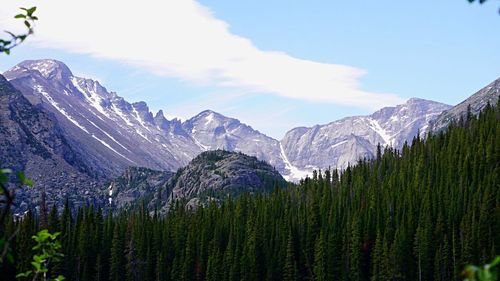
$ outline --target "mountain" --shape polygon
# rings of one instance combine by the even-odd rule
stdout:
[[[439,115],[436,119],[432,120],[430,126],[430,131],[435,132],[441,131],[447,127],[453,121],[458,121],[462,117],[466,117],[468,111],[470,108],[470,113],[474,115],[478,115],[486,106],[489,102],[490,105],[496,105],[498,101],[500,94],[500,77],[494,81],[471,96],[459,104],[455,106],[450,109],[445,111]]]
[[[254,156],[269,163],[281,172],[285,172],[285,165],[280,154],[280,145],[278,141],[261,133],[258,131],[234,118],[229,118],[210,110],[206,110],[182,124],[184,129],[196,142],[204,150],[214,150],[221,149],[240,152]]]
[[[34,188],[20,188],[16,193],[17,210],[23,211],[36,204],[42,191],[46,191],[48,204],[58,201],[62,202],[64,198],[68,198],[76,204],[84,204],[88,200],[92,200],[93,196],[84,199],[83,195],[90,195],[98,193],[96,181],[88,175],[89,168],[83,160],[84,156],[72,148],[71,141],[65,137],[62,129],[52,114],[41,107],[33,105],[0,74],[0,153],[2,161],[2,168],[9,168],[15,171],[25,171],[26,176],[35,182]]]
[[[180,169],[173,178],[172,191],[172,199],[189,197],[195,194],[199,194],[204,192],[208,189],[214,191],[237,193],[244,191],[252,192],[266,190],[271,190],[276,184],[279,186],[285,186],[286,182],[275,168],[265,162],[254,157],[239,153],[220,150],[215,150],[202,153],[190,162],[187,166]]]
[[[118,176],[131,166],[143,167],[155,170],[173,171],[184,166],[201,152],[219,149],[241,152],[271,163],[288,180],[297,181],[316,168],[325,169],[329,167],[343,168],[349,163],[354,163],[360,158],[370,158],[374,156],[377,144],[401,147],[405,141],[409,141],[417,134],[418,130],[425,131],[428,121],[450,107],[444,104],[418,99],[411,99],[403,105],[384,108],[368,116],[349,117],[324,125],[318,125],[310,128],[300,127],[287,132],[283,140],[279,141],[263,134],[236,119],[227,117],[213,111],[206,110],[186,121],[166,119],[162,111],[153,114],[145,102],[129,103],[114,92],[110,92],[97,81],[74,76],[69,68],[64,63],[54,60],[33,60],[22,62],[5,73],[5,77],[33,104],[53,113],[72,149],[80,155],[85,155],[81,159],[91,176],[111,179]]]
[[[167,120],[161,110],[153,116],[145,102],[129,103],[115,93],[108,91],[96,81],[74,76],[64,63],[54,60],[35,60],[33,61],[24,61],[5,73],[5,77],[30,100],[32,104],[40,106],[53,113],[63,128],[67,138],[75,141],[74,149],[86,156],[84,160],[94,173],[109,178],[117,176],[130,166],[139,166],[159,170],[175,170],[185,165],[202,151],[224,148],[256,156],[271,163],[282,170],[284,166],[280,158],[279,143],[235,119],[229,118],[211,111],[206,111],[182,123],[179,119]]]
[[[37,105],[53,113],[64,131],[67,138],[75,141],[74,149],[86,157],[82,158],[94,173],[106,177],[116,176],[130,166],[140,166],[164,170],[174,170],[185,164],[201,151],[193,145],[190,136],[180,133],[176,133],[180,127],[180,122],[176,120],[170,121],[163,117],[162,112],[158,112],[154,117],[144,102],[129,103],[113,92],[109,92],[96,81],[74,76],[65,64],[54,60],[37,60],[35,61],[24,61],[5,73],[5,77],[30,100],[32,104]]]
[[[281,143],[290,164],[300,170],[325,169],[329,166],[340,168],[345,168],[349,164],[355,164],[359,158],[373,158],[376,154],[377,145],[401,148],[406,141],[411,141],[419,132],[424,132],[430,120],[451,107],[441,103],[422,99],[412,98],[404,104],[393,107],[383,108],[370,115],[349,117],[323,125],[318,125],[311,127],[298,127],[287,132]]]
[[[180,169],[174,174],[170,172],[152,170],[144,168],[129,168],[119,177],[111,181],[108,185],[108,199],[113,208],[119,208],[137,206],[137,200],[143,200],[151,210],[158,208],[165,212],[173,202],[179,199],[190,200],[187,204],[192,206],[211,200],[216,200],[231,195],[237,195],[244,192],[264,192],[269,191],[276,187],[285,187],[287,183],[276,169],[255,157],[236,152],[232,152],[221,150],[202,152],[186,166]]]

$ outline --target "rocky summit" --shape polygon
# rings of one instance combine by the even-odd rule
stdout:
[[[108,205],[113,208],[132,208],[139,205],[137,201],[142,201],[151,210],[160,210],[164,212],[177,200],[183,200],[188,206],[195,207],[200,204],[215,200],[217,201],[228,196],[236,196],[242,193],[257,193],[268,192],[275,188],[285,187],[287,183],[276,169],[265,162],[253,157],[240,153],[221,150],[202,152],[185,167],[179,169],[176,173],[156,171],[144,168],[129,168],[120,176],[107,184]]]

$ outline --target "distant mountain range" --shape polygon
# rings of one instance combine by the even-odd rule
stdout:
[[[29,178],[35,180],[36,188],[18,191],[18,210],[25,210],[39,200],[41,192],[46,191],[48,204],[56,203],[60,205],[66,197],[76,205],[91,204],[121,208],[135,206],[139,198],[153,208],[165,210],[175,199],[187,199],[190,205],[196,205],[218,197],[241,192],[259,192],[286,184],[281,175],[287,180],[294,181],[304,177],[314,169],[343,168],[361,158],[375,157],[378,144],[400,148],[416,136],[443,130],[453,121],[468,114],[478,114],[487,103],[497,104],[500,93],[500,78],[455,107],[436,102],[414,98],[401,105],[383,108],[370,115],[349,117],[323,125],[293,128],[279,141],[265,135],[238,120],[207,109],[187,121],[165,119],[162,110],[153,115],[145,102],[129,103],[94,80],[75,77],[66,65],[56,60],[23,61],[0,77],[0,152],[3,167],[24,170]],[[231,153],[220,149],[237,152]]]
[[[349,163],[353,164],[360,158],[370,158],[375,155],[377,144],[394,146],[398,148],[421,132],[428,130],[429,122],[451,106],[436,102],[414,98],[401,105],[384,108],[368,116],[349,117],[324,125],[317,125],[310,128],[300,127],[289,130],[281,141],[271,138],[234,118],[230,118],[209,110],[205,111],[186,121],[165,119],[162,110],[153,115],[145,102],[129,103],[115,93],[109,91],[94,80],[76,77],[64,63],[54,60],[34,60],[23,62],[3,74],[9,81],[31,104],[52,113],[71,148],[76,154],[85,156],[79,158],[90,176],[109,179],[117,176],[130,166],[172,171],[182,167],[203,151],[219,149],[241,152],[272,164],[287,180],[298,180],[314,169],[325,169],[329,167],[345,168]]]

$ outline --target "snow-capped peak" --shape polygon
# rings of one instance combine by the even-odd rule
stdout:
[[[60,78],[73,76],[69,68],[63,63],[59,61],[52,59],[43,59],[39,60],[28,60],[24,61],[17,65],[17,69],[24,69],[30,71],[36,71],[40,73],[44,78]]]

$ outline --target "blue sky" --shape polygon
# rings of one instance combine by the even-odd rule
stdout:
[[[64,18],[64,0],[38,3],[40,20],[33,39],[14,50],[12,55],[0,57],[0,71],[5,71],[23,59],[54,58],[66,62],[76,75],[97,79],[109,90],[115,91],[130,102],[145,100],[153,111],[161,109],[168,115],[188,118],[205,109],[211,109],[238,119],[279,140],[292,127],[327,123],[346,116],[370,113],[381,106],[397,104],[411,97],[417,97],[455,104],[500,76],[500,18],[497,1],[489,1],[483,5],[454,0],[430,1],[209,1],[172,1],[168,4],[154,0],[140,2],[147,8],[111,1],[109,5],[82,1],[77,13]],[[14,30],[16,22],[10,19],[19,3],[15,3],[0,13],[0,24]],[[120,5],[123,10],[113,16],[113,5]]]

